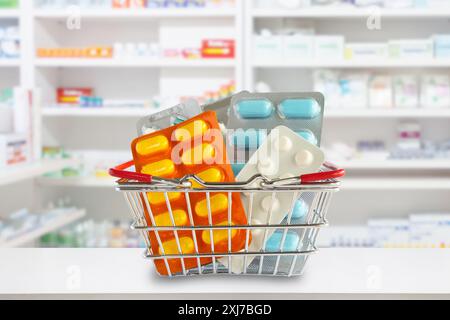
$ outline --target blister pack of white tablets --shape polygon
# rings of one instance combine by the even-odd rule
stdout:
[[[275,127],[266,140],[253,155],[237,177],[237,181],[244,182],[256,175],[260,174],[270,179],[280,179],[296,177],[306,174],[318,172],[324,162],[325,158],[323,151],[300,136],[294,131],[284,126]],[[252,225],[280,224],[292,209],[292,205],[296,192],[273,192],[269,191],[249,194],[244,194],[242,198],[248,219]],[[274,230],[264,229],[252,230],[252,240],[248,248],[249,252],[257,252],[266,247],[266,243],[272,236]],[[251,263],[253,259],[249,258],[233,257],[231,269],[233,273],[242,273]],[[222,263],[228,266],[228,259],[224,258]]]
[[[163,110],[152,114],[139,120],[137,124],[138,135],[140,136],[164,129],[178,124],[196,116],[203,112],[201,107],[195,99],[189,99],[180,104]]]
[[[316,146],[320,146],[322,133],[324,110],[324,97],[322,94],[313,92],[297,93],[254,93],[242,92],[232,97],[226,121],[227,135],[227,144],[229,147],[229,155],[235,171],[237,173],[263,143],[272,129],[281,125],[285,126],[296,132],[297,134]]]

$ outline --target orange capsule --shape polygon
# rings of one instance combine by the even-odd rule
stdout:
[[[184,152],[181,157],[181,160],[183,164],[189,166],[191,165],[202,164],[214,158],[215,154],[215,149],[213,145],[209,144],[202,144]]]
[[[181,253],[185,254],[189,254],[194,252],[195,248],[194,242],[192,238],[188,237],[180,237],[179,240],[181,249]],[[163,250],[164,248],[164,253],[167,255],[171,255],[180,254],[180,253],[176,239],[172,239],[174,240],[167,241],[162,244]],[[159,248],[159,252],[161,256],[163,254],[162,249],[162,248]]]
[[[151,156],[165,151],[169,149],[169,140],[164,136],[158,136],[150,138],[139,141],[136,145],[136,152],[141,155],[144,156]]]
[[[215,230],[212,232],[213,234],[213,238],[214,244],[218,244],[225,241],[228,241],[229,235],[229,231],[225,229],[218,229],[220,230]],[[208,230],[204,230],[202,233],[202,239],[207,245],[211,245],[211,232]],[[231,238],[235,237],[237,233],[237,229],[233,229],[231,232]],[[224,223],[217,224],[217,226],[229,226],[228,222],[222,222]],[[232,227],[233,226],[235,224],[231,223]]]
[[[175,173],[175,166],[172,160],[167,159],[160,161],[151,163],[151,164],[146,165],[142,168],[141,173],[159,177],[169,177]]]
[[[204,121],[202,120],[198,120],[190,123],[175,130],[174,135],[175,140],[180,142],[190,140],[196,137],[204,135],[209,129],[209,125]]]

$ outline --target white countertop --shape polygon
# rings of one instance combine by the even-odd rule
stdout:
[[[333,298],[443,298],[450,299],[450,250],[436,249],[407,249],[403,250],[389,249],[324,249],[310,258],[304,276],[296,278],[284,278],[211,276],[169,279],[161,278],[154,273],[153,263],[142,258],[142,250],[138,249],[0,249],[0,298],[88,298],[181,299],[242,298],[246,299]]]

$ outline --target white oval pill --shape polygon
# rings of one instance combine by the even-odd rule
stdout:
[[[314,158],[313,154],[309,151],[305,150],[303,150],[296,153],[295,158],[295,163],[299,166],[303,168],[305,168],[312,165]]]
[[[269,213],[271,209],[273,214],[274,213],[278,211],[280,207],[280,203],[277,197],[272,197],[272,195],[271,195],[262,199],[261,203],[261,207],[264,211],[268,213]]]
[[[277,169],[275,165],[272,160],[268,159],[263,159],[259,161],[257,167],[260,174],[268,176],[271,176],[277,173]]]
[[[292,140],[285,136],[283,136],[279,138],[275,144],[276,149],[280,151],[290,151],[293,145]]]

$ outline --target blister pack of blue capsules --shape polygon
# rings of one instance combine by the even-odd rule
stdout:
[[[306,140],[315,145],[320,146],[322,134],[324,111],[324,96],[320,93],[315,92],[293,93],[255,93],[241,92],[231,98],[226,120],[227,136],[227,141],[229,148],[230,159],[232,159],[234,171],[237,174],[266,139],[271,130],[276,127],[282,125],[288,127]]]
[[[177,105],[152,114],[143,118],[138,121],[137,126],[138,135],[140,136],[164,129],[178,124],[196,116],[203,112],[201,107],[195,99],[189,99]]]

